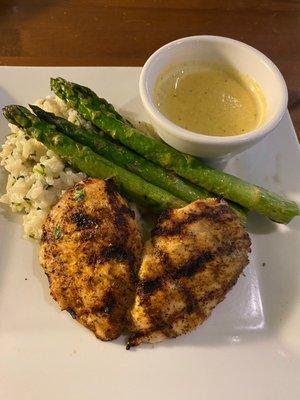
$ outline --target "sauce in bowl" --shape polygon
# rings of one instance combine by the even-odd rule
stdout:
[[[166,117],[179,126],[193,132],[213,136],[228,136],[241,135],[257,128],[264,121],[265,105],[265,100],[263,92],[257,83],[249,77],[241,74],[236,70],[230,67],[217,65],[205,64],[197,62],[190,62],[171,67],[158,77],[154,90],[154,100],[158,108]]]

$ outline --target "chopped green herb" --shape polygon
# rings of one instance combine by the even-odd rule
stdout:
[[[61,228],[58,226],[56,226],[53,231],[54,238],[57,240],[58,239],[61,237]]]
[[[24,175],[20,175],[15,179],[19,180],[17,179],[25,178]]]
[[[35,239],[35,238],[34,234],[30,234],[29,236],[31,239]]]
[[[39,166],[35,166],[34,168],[34,172],[40,173],[40,174],[44,176],[46,175],[45,170],[45,165],[41,164]]]
[[[83,201],[85,197],[85,193],[84,189],[77,189],[74,191],[73,198],[77,201]]]

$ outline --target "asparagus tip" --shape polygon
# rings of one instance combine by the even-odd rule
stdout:
[[[40,111],[42,109],[36,105],[28,104],[28,105],[32,111],[36,114],[36,112]]]
[[[19,126],[19,125],[16,120],[16,116],[22,114],[20,115],[24,114],[23,108],[26,108],[21,106],[15,105],[8,105],[4,107],[3,106],[2,110],[4,117],[11,123],[15,125]]]
[[[55,90],[54,89],[59,83],[63,83],[67,82],[66,80],[60,77],[55,77],[57,78],[50,77],[50,86],[51,90]]]
[[[10,116],[11,111],[11,109],[10,111],[11,106],[6,106],[2,108],[2,112],[5,118],[10,122],[11,122],[11,114]]]
[[[3,114],[6,119],[11,123],[19,127],[20,128],[26,128],[24,129],[31,127],[35,117],[26,107],[18,105],[10,105],[3,108]]]

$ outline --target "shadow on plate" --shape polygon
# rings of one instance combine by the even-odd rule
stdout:
[[[246,228],[249,234],[262,235],[269,234],[278,230],[278,224],[261,215],[257,214],[253,212],[249,212],[248,217],[247,224]]]

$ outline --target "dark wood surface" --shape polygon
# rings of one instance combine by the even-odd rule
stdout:
[[[300,1],[250,0],[246,1],[206,0],[162,0],[158,1],[142,0],[137,1],[121,0],[102,1],[94,0],[8,0],[0,1],[0,65],[7,65],[123,65],[133,66],[142,65],[151,53],[165,43],[180,37],[201,34],[210,34],[228,36],[245,42],[262,51],[276,63],[285,77],[289,91],[289,107],[299,138],[300,132]]]

